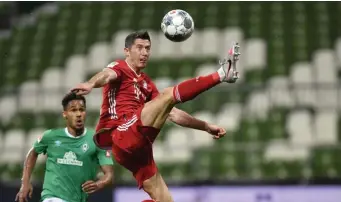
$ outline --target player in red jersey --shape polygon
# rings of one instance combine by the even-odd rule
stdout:
[[[93,76],[89,81],[80,84],[71,90],[76,91],[80,95],[85,95],[91,92],[92,88],[98,88],[103,87],[103,99],[100,117],[100,120],[97,126],[97,135],[95,135],[94,140],[99,147],[104,148],[111,147],[116,161],[117,162],[132,172],[137,181],[139,188],[143,188],[145,192],[149,194],[152,199],[162,202],[172,202],[173,200],[163,179],[158,171],[153,158],[152,145],[164,123],[168,119],[181,126],[206,131],[216,139],[223,137],[227,133],[224,129],[220,127],[195,118],[185,112],[174,107],[176,104],[188,101],[194,98],[201,93],[223,82],[231,83],[235,83],[238,78],[236,67],[236,63],[238,59],[238,46],[234,46],[229,53],[229,59],[220,63],[220,68],[215,72],[206,76],[202,76],[187,80],[173,87],[166,88],[160,93],[151,80],[142,70],[145,68],[150,55],[151,45],[151,41],[148,32],[139,31],[129,34],[126,38],[124,51],[126,56],[126,60],[118,60],[110,64],[102,71]]]

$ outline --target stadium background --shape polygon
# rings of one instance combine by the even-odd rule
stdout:
[[[215,141],[197,131],[186,130],[167,123],[155,145],[155,157],[162,173],[168,183],[174,186],[173,191],[177,202],[206,201],[252,201],[259,202],[298,201],[335,202],[341,197],[340,122],[341,97],[340,84],[341,52],[341,4],[337,2],[158,2],[105,2],[101,3],[0,2],[0,11],[0,177],[0,202],[13,201],[20,184],[22,162],[31,144],[45,129],[63,126],[60,102],[61,98],[73,85],[86,79],[114,59],[121,58],[124,39],[129,30],[144,29],[151,31],[152,39],[152,56],[146,71],[156,82],[161,89],[184,79],[216,70],[217,61],[234,41],[240,42],[242,54],[240,62],[241,79],[235,86],[224,85],[206,93],[180,108],[206,120],[222,125],[228,129],[228,137]],[[165,12],[175,8],[184,9],[190,13],[195,22],[195,34],[185,43],[173,43],[166,40],[160,32],[160,22]],[[132,197],[125,201],[140,201],[146,197],[140,197],[132,177],[116,164],[115,169],[115,191],[110,187],[94,195],[90,201],[110,201],[117,196]],[[94,127],[98,117],[101,99],[100,91],[96,91],[88,98],[88,127]],[[36,188],[33,201],[38,201],[40,188],[44,170],[44,157],[40,159],[33,176]],[[120,188],[129,186],[133,188],[121,193]]]

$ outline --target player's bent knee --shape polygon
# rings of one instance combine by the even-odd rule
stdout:
[[[169,88],[165,88],[161,93],[162,96],[168,101],[170,102],[168,103],[176,104],[177,102],[175,96],[174,98],[173,90],[174,92],[174,87],[167,87]]]

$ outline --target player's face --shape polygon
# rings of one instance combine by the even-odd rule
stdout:
[[[72,128],[76,130],[79,130],[84,128],[84,124],[86,115],[86,109],[83,101],[81,100],[74,100],[70,101],[66,109],[63,113],[64,118],[67,120],[67,125]]]
[[[150,55],[151,44],[149,40],[140,39],[136,39],[134,43],[131,48],[129,48],[125,49],[126,54],[133,66],[139,69],[143,69],[146,65]]]

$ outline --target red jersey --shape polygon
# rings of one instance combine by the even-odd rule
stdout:
[[[138,108],[142,106],[147,102],[151,100],[156,97],[159,93],[155,85],[148,76],[144,73],[137,75],[135,71],[131,68],[128,65],[124,60],[118,60],[111,63],[106,67],[115,71],[117,75],[117,78],[114,82],[106,84],[103,88],[102,95],[102,103],[99,123],[101,124],[105,123],[106,127],[114,127],[119,125],[125,122],[127,117],[128,118],[134,114]]]

